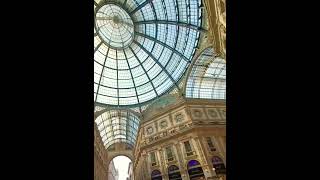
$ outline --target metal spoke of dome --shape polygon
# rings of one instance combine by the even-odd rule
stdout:
[[[151,84],[157,96],[158,98],[159,96],[156,90],[154,89],[156,89],[154,85],[149,76],[149,75],[143,66],[142,67],[142,68],[147,77],[149,81],[150,83],[151,81]],[[140,60],[134,52],[130,46],[129,48],[132,52],[135,57],[140,64],[142,64]]]
[[[197,31],[202,31],[200,27],[194,25],[181,22],[175,21],[158,20],[157,20],[150,20],[146,21],[138,21],[134,23],[137,24],[169,24],[176,25],[180,26],[185,27],[196,30]]]
[[[159,40],[147,35],[137,32],[135,32],[136,34],[149,39],[160,44],[165,47],[169,49],[183,58],[183,60],[184,60],[188,63],[192,62],[191,61],[178,51],[175,49],[171,47],[165,43],[164,44],[161,40],[160,42]]]
[[[138,96],[138,94],[135,82],[133,76],[132,71],[133,70],[129,69],[131,77],[134,87],[137,99],[137,100],[139,104],[140,107],[140,102]],[[127,55],[126,55],[125,51],[123,51],[124,53],[125,58],[127,59]],[[126,60],[128,67],[130,67],[128,60],[127,62]]]
[[[101,41],[94,49],[94,53],[98,50],[101,45],[102,45],[103,41]]]
[[[96,97],[95,98],[95,103],[97,101],[97,97],[99,93],[99,90],[102,77],[102,73],[100,76],[100,77],[97,89]],[[103,67],[101,72],[103,72],[103,71],[105,67],[106,66],[104,66],[107,59],[107,55],[105,58]],[[109,50],[108,48],[107,54],[108,54]]]
[[[142,8],[149,3],[153,1],[151,0],[147,0],[141,4],[128,14],[132,15],[133,14]]]
[[[166,69],[167,68],[163,67],[161,63],[159,63],[157,59],[149,52],[138,42],[135,40],[134,41],[135,43],[149,55],[156,63],[160,66],[170,79],[180,92],[180,89],[176,82],[170,74]]]

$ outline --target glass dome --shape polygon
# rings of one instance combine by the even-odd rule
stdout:
[[[119,106],[136,105],[150,101],[164,94],[174,87],[179,88],[178,83],[189,65],[198,44],[199,34],[199,28],[201,25],[201,0],[132,0],[100,1],[96,0],[94,6],[95,10],[94,47],[94,99],[95,103],[104,105]]]

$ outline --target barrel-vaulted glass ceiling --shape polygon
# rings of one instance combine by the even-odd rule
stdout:
[[[198,43],[199,35],[199,30],[201,26],[201,0],[104,0],[94,0],[95,17],[94,34],[94,97],[95,103],[118,106],[125,105],[136,105],[149,101],[162,95],[174,87],[178,88],[178,83],[190,63]]]
[[[214,56],[213,48],[206,48],[200,55],[195,62],[192,68],[187,82],[186,89],[186,97],[193,98],[216,99],[226,99],[226,60]]]
[[[136,139],[139,123],[139,119],[135,114],[128,110],[110,110],[106,112],[105,112],[99,116],[95,119],[95,124],[96,122],[101,137],[103,142],[106,149],[113,144],[119,142],[127,143],[128,144],[134,146]]]

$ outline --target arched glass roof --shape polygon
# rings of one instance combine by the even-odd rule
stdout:
[[[179,88],[178,83],[189,65],[198,44],[199,35],[199,27],[201,27],[201,0],[112,0],[114,1],[95,0],[94,6],[95,12],[94,45],[94,99],[95,103],[118,106],[129,105],[135,105],[150,101],[162,95],[167,92],[173,87]]]
[[[193,98],[216,99],[226,99],[226,60],[214,56],[213,48],[206,48],[200,55],[193,66],[187,81],[186,90],[186,97]]]
[[[95,119],[95,124],[96,122],[101,137],[106,149],[110,146],[115,143],[120,142],[126,143],[131,145],[134,146],[136,139],[139,124],[140,120],[139,119],[135,114],[128,110],[110,110],[105,112],[99,116]]]

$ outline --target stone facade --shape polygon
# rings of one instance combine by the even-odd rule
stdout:
[[[95,123],[94,134],[94,180],[108,180],[108,174],[107,151],[106,151],[100,136],[96,126],[96,124]]]
[[[190,179],[187,165],[190,160],[197,160],[200,164],[206,179],[216,179],[220,176],[225,177],[222,175],[217,176],[212,161],[212,157],[219,157],[226,166],[226,134],[225,130],[226,126],[226,112],[225,101],[207,100],[186,99],[181,102],[176,104],[174,107],[170,106],[162,111],[148,116],[150,119],[145,119],[141,122],[137,143],[134,150],[134,160],[133,168],[136,179],[146,180],[151,178],[152,171],[156,170],[160,171],[164,180],[169,179],[168,172],[169,166],[174,165],[178,167],[183,180]],[[188,141],[191,148],[188,152],[184,143]],[[172,156],[168,157],[167,151],[168,147],[172,152]],[[210,147],[208,143],[209,138],[211,140]]]
[[[117,180],[118,178],[118,173],[114,166],[113,162],[110,159],[110,157],[108,157],[108,153],[104,146],[100,136],[97,128],[95,123],[94,132],[94,180]]]

